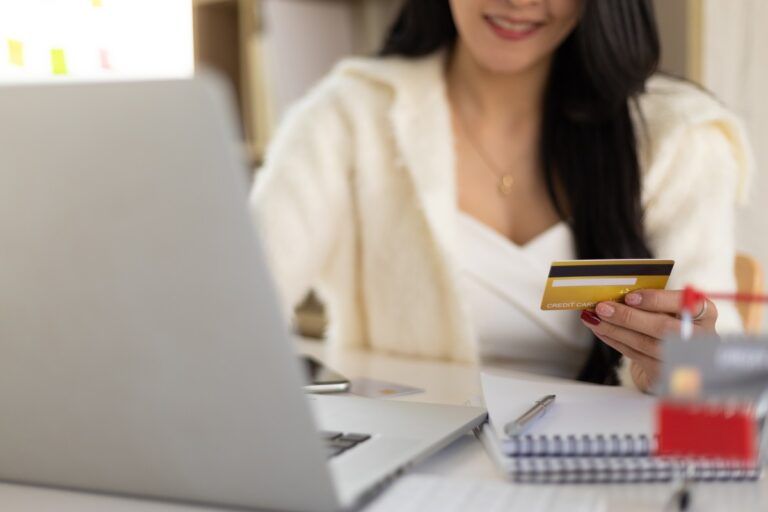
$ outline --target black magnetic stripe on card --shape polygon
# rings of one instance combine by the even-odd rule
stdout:
[[[670,275],[674,264],[629,264],[627,265],[592,265],[554,266],[550,268],[549,278],[570,277],[609,276],[651,276]]]

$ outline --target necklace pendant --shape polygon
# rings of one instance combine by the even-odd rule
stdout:
[[[514,176],[507,174],[500,177],[498,184],[498,188],[499,192],[502,196],[508,196],[512,191],[514,183]]]

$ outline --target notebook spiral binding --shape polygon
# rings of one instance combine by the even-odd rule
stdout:
[[[513,481],[520,483],[542,483],[546,484],[667,482],[672,481],[685,474],[695,481],[739,481],[760,479],[762,470],[758,467],[749,467],[723,462],[654,458],[656,457],[582,457],[578,458],[564,457],[521,457],[510,460],[508,471]]]
[[[622,456],[629,457],[646,456],[655,451],[657,444],[656,436],[636,435],[621,435],[615,434],[610,436],[600,435],[591,436],[587,435],[578,436],[574,435],[562,436],[558,435],[548,436],[521,435],[511,437],[503,442],[503,451],[505,455],[513,457],[558,456],[586,456],[599,457],[606,456],[613,457]]]
[[[684,473],[698,481],[738,481],[759,479],[762,468],[719,461],[653,457],[658,443],[656,437],[643,435],[547,436],[521,435],[503,441],[502,450],[507,456],[508,472],[513,480],[520,483],[607,483],[666,482],[674,480]]]

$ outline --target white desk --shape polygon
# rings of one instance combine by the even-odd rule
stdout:
[[[318,357],[349,378],[364,376],[422,388],[426,392],[393,399],[408,401],[453,404],[460,405],[477,399],[481,393],[478,368],[460,364],[406,359],[360,351],[326,355],[320,343],[304,341],[300,343],[300,350]],[[417,473],[459,477],[503,480],[504,476],[499,472],[481,445],[472,435],[468,435],[412,470]],[[694,489],[694,511],[718,511],[739,512],[768,510],[768,477],[759,482],[715,483],[697,485]],[[667,484],[606,484],[602,485],[559,486],[565,490],[577,487],[581,489],[587,487],[595,490],[605,497],[608,510],[626,512],[661,511],[671,492],[671,486]],[[505,371],[512,376],[516,372]]]
[[[476,400],[481,393],[478,368],[459,364],[414,360],[364,352],[349,352],[325,356],[321,343],[302,341],[298,344],[301,351],[315,355],[350,378],[364,376],[422,388],[426,392],[394,399],[408,401],[453,404],[462,404]],[[220,509],[194,507],[108,496],[104,496],[7,484],[0,484],[0,509],[16,512],[39,512],[43,511],[70,512],[206,512]],[[503,478],[486,454],[479,442],[472,436],[468,435],[412,470],[416,473],[499,480]],[[714,511],[743,512],[768,510],[768,478],[759,482],[703,484],[696,486],[694,492],[694,511]],[[660,511],[672,488],[665,484],[643,484],[639,485],[607,485],[573,486],[578,489],[591,488],[604,497],[609,511]],[[562,486],[563,492],[569,492],[570,487]]]

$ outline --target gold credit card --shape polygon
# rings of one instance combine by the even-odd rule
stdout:
[[[541,303],[541,310],[573,310],[594,309],[598,302],[613,301],[621,302],[627,293],[640,289],[665,289],[674,264],[674,260],[641,259],[637,260],[626,259],[606,260],[581,260],[559,261],[552,263]]]

